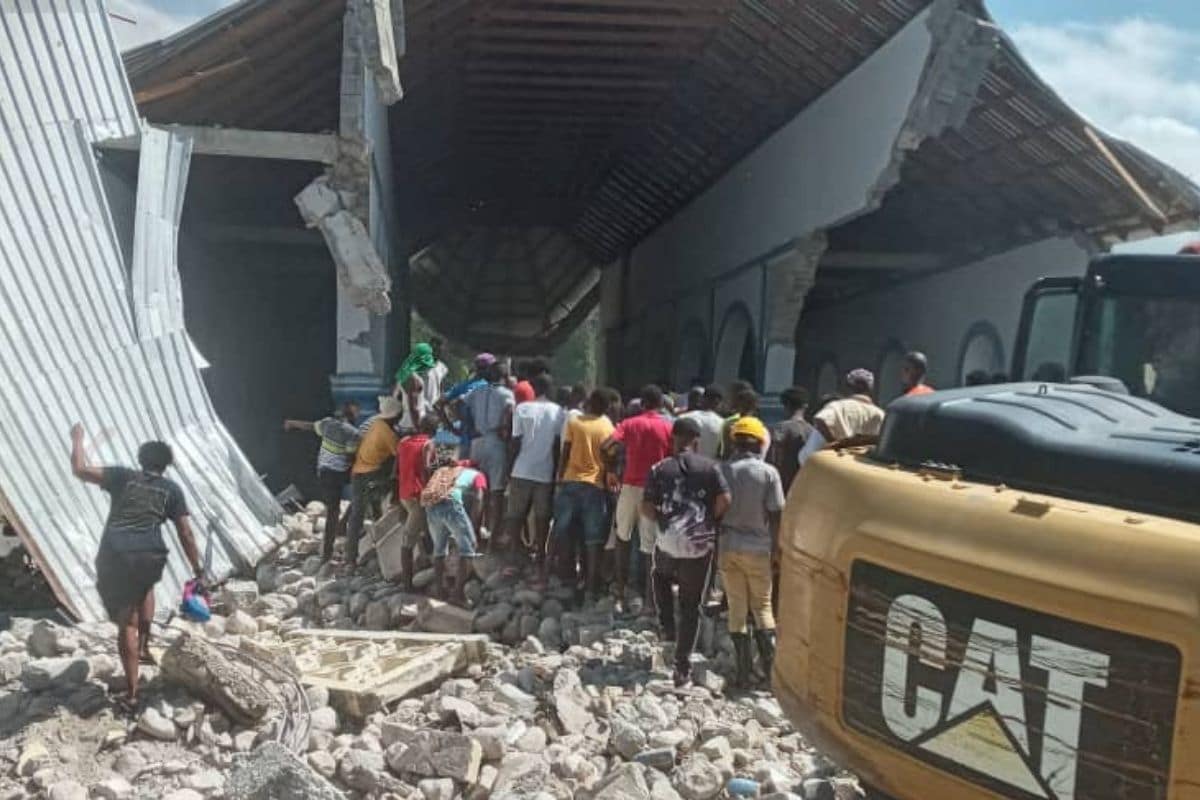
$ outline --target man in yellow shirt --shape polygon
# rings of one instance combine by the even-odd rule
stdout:
[[[589,396],[583,414],[570,417],[566,423],[558,478],[560,486],[555,498],[554,513],[553,546],[560,553],[572,551],[566,540],[576,527],[582,530],[586,564],[586,602],[592,602],[596,596],[600,552],[608,533],[608,523],[605,461],[600,447],[613,434],[614,426],[605,413],[609,405],[609,393],[597,388]]]
[[[403,412],[402,402],[391,396],[380,396],[379,401],[379,413],[370,421],[357,450],[351,473],[352,498],[346,529],[345,555],[347,564],[353,569],[357,564],[359,547],[367,506],[377,506],[384,491],[391,483],[393,459],[399,439],[393,428]]]

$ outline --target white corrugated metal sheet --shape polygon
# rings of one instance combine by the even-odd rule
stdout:
[[[257,561],[278,539],[279,508],[217,419],[201,380],[177,303],[151,322],[144,312],[132,313],[133,296],[98,175],[91,144],[103,138],[137,135],[138,125],[131,95],[100,0],[0,0],[0,512],[11,520],[43,566],[61,600],[79,617],[93,620],[104,615],[94,589],[93,561],[107,509],[107,497],[73,479],[68,462],[70,424],[81,420],[94,436],[90,444],[94,461],[130,464],[141,441],[158,437],[173,444],[178,464],[172,475],[183,485],[203,547],[206,534],[214,536],[213,571],[220,576]],[[144,269],[154,264],[153,284],[167,293],[178,290],[174,243],[186,174],[186,147],[156,139],[162,146],[142,158],[157,159],[158,185],[138,194]],[[175,603],[186,571],[177,545],[160,591],[160,609]]]
[[[184,331],[182,289],[177,262],[178,236],[192,149],[192,140],[175,132],[145,125],[141,139],[131,272],[132,296],[138,337],[145,340]]]

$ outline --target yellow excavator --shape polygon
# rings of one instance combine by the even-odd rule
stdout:
[[[861,778],[870,796],[900,800],[1139,800],[1200,798],[1200,654],[1200,419],[1200,287],[1200,256],[1108,256],[1093,261],[1082,279],[1043,279],[1026,296],[1013,366],[1014,383],[942,391],[892,402],[875,448],[820,452],[806,463],[790,491],[783,521],[779,640],[772,685],[788,716],[816,747]]]

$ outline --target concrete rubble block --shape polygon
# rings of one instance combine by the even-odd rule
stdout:
[[[33,739],[26,743],[18,756],[15,773],[19,777],[26,778],[31,777],[36,773],[52,764],[53,760],[47,748],[40,740]]]
[[[218,603],[223,606],[227,614],[231,614],[235,611],[240,610],[250,613],[259,596],[259,588],[256,581],[244,580],[230,580],[223,585],[218,596]]]
[[[49,658],[73,654],[79,647],[78,637],[69,629],[59,626],[48,620],[38,620],[33,626],[26,641],[26,647],[30,655],[36,658]]]
[[[540,754],[510,753],[501,761],[491,797],[497,800],[504,798],[524,798],[532,796],[540,791],[549,777],[549,764]]]
[[[177,728],[171,719],[152,706],[145,709],[138,719],[137,730],[154,739],[165,741],[174,741],[178,734]]]
[[[420,605],[417,617],[417,627],[429,633],[444,634],[450,635],[471,633],[474,620],[474,613],[454,605],[433,599],[426,599]]]
[[[466,800],[487,800],[490,796],[493,790],[499,772],[498,768],[492,765],[486,764],[481,768],[478,781],[473,785],[468,787],[464,796]]]
[[[453,781],[446,779],[427,778],[418,782],[418,788],[424,800],[453,800],[455,793],[455,787]]]
[[[522,716],[532,716],[538,708],[538,702],[537,698],[514,685],[502,682],[497,688],[494,694],[495,702]]]
[[[634,758],[637,763],[665,772],[670,771],[675,765],[675,749],[671,747],[658,747],[640,751]]]
[[[233,612],[226,620],[225,631],[228,634],[243,636],[250,636],[258,633],[259,627],[258,623],[252,615],[246,611],[240,609]]]
[[[612,720],[609,743],[611,748],[619,755],[628,760],[634,758],[645,746],[647,742],[647,736],[643,729],[630,721],[618,718]]]
[[[344,753],[338,765],[337,777],[344,783],[359,792],[373,793],[379,790],[386,783],[384,774],[386,763],[383,754],[357,749],[351,749]]]
[[[328,692],[331,704],[343,715],[362,720],[403,698],[435,686],[470,665],[483,663],[487,637],[475,635],[444,635],[408,632],[384,632],[361,630],[324,630],[302,629],[289,632],[281,645],[274,646],[275,651],[290,658],[305,687],[321,686]]]
[[[319,750],[307,753],[307,759],[310,766],[318,773],[327,779],[331,779],[336,775],[337,769],[337,761],[331,753],[323,750]]]
[[[229,800],[282,800],[286,798],[304,798],[308,800],[344,800],[344,795],[306,763],[278,743],[270,742],[264,744],[250,754],[235,756],[232,769],[225,783],[225,797]]]
[[[183,686],[195,695],[215,705],[238,724],[251,727],[262,719],[273,706],[272,696],[259,678],[244,666],[231,660],[208,643],[195,637],[184,635],[171,645],[161,659],[162,674],[166,680]]]
[[[80,658],[60,657],[62,658],[45,658],[28,661],[23,665],[20,678],[23,685],[31,691],[42,691],[82,685],[89,678],[90,666],[88,659]]]
[[[476,739],[464,735],[440,731],[424,730],[414,732],[401,740],[390,748],[388,763],[392,770],[402,776],[412,775],[421,777],[448,778],[465,783],[473,783],[477,780],[483,757],[481,745]]]
[[[603,776],[586,796],[591,800],[651,800],[650,788],[647,783],[643,766],[637,763],[622,763]]]
[[[582,734],[594,723],[594,717],[589,710],[591,700],[584,688],[577,671],[570,669],[562,669],[555,676],[552,693],[556,715],[565,733]]]
[[[0,687],[19,678],[22,673],[25,664],[28,660],[24,653],[20,653],[11,652],[0,656]]]
[[[47,800],[88,800],[88,790],[81,784],[72,780],[58,781],[47,788],[46,795]]]
[[[674,787],[685,800],[711,800],[719,795],[724,785],[724,776],[722,771],[701,755],[692,755],[684,758],[675,771],[673,778]]]
[[[475,617],[473,622],[475,630],[481,633],[493,633],[501,628],[508,622],[514,611],[514,607],[508,603],[503,602],[483,610]]]
[[[486,761],[499,761],[504,757],[507,751],[507,740],[508,730],[506,726],[500,725],[477,728],[470,732],[469,736],[480,744],[483,757]]]
[[[125,800],[133,796],[134,790],[132,784],[124,778],[116,775],[91,785],[90,794],[93,800]]]

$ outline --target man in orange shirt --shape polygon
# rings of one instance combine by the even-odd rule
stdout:
[[[922,395],[932,393],[935,389],[925,382],[928,369],[927,359],[925,355],[918,351],[911,351],[905,355],[901,367],[901,375],[902,383],[905,389],[904,396]]]
[[[356,566],[365,516],[368,506],[377,506],[390,484],[398,438],[394,426],[403,413],[402,402],[391,396],[380,396],[379,401],[379,412],[370,422],[358,447],[351,473],[352,501],[346,528],[345,559],[348,566],[352,569]]]

